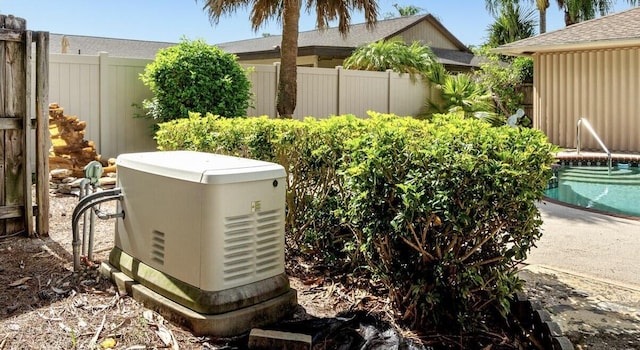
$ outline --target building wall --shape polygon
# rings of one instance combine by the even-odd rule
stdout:
[[[444,35],[430,23],[426,21],[423,21],[399,34],[405,42],[410,43],[414,41],[418,41],[431,47],[458,50],[459,48],[452,44],[449,38]]]
[[[318,65],[318,55],[311,55],[309,56],[297,56],[297,66],[315,67],[319,66]],[[281,62],[279,58],[269,58],[267,59],[243,60],[239,61],[240,63],[245,64],[253,65],[254,64],[272,64],[277,62]]]
[[[576,148],[576,127],[578,119],[582,117],[587,119],[606,146],[613,152],[640,152],[640,75],[640,46],[628,48],[535,54],[534,59],[534,125],[546,133],[552,143],[562,147]],[[597,143],[587,130],[582,130],[582,149],[600,149]]]

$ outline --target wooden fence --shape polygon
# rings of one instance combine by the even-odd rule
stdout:
[[[65,115],[75,115],[87,122],[86,139],[94,141],[98,152],[104,157],[114,157],[122,153],[154,150],[156,146],[150,131],[151,123],[147,120],[133,117],[143,112],[137,107],[142,100],[152,96],[149,90],[138,78],[150,60],[110,57],[106,52],[96,56],[56,54],[50,54],[50,102],[56,102],[65,109]],[[324,68],[298,67],[298,99],[294,119],[309,116],[320,118],[332,115],[349,114],[366,117],[367,110],[405,115],[417,115],[427,100],[432,97],[433,89],[421,82],[411,82],[408,76],[389,72],[371,72]],[[252,85],[253,103],[246,113],[250,116],[276,115],[276,96],[279,65],[249,65]]]
[[[48,235],[49,196],[48,171],[48,116],[47,109],[48,77],[48,48],[49,34],[45,32],[34,32],[26,30],[26,20],[12,16],[0,15],[0,208],[0,236],[5,236],[23,233],[29,236]],[[32,197],[33,186],[32,172],[36,177],[35,206]],[[31,63],[33,41],[35,44],[35,61]],[[31,129],[35,129],[35,144],[32,139]],[[31,68],[35,67],[35,75],[32,81]],[[29,155],[34,155],[34,160],[30,159]]]

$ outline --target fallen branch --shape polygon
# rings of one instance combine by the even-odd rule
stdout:
[[[98,338],[104,327],[106,319],[106,315],[103,315],[103,317],[102,321],[100,325],[96,331],[95,335],[94,335],[89,343],[89,347],[90,349],[94,349],[96,346]]]

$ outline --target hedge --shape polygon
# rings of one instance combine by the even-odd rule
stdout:
[[[347,115],[318,120],[309,118],[302,121],[259,118],[226,119],[210,115],[161,124],[156,137],[160,150],[186,149],[235,155],[275,162],[283,165],[288,172],[286,233],[289,249],[298,249],[334,269],[349,268],[355,271],[368,271],[371,277],[383,283],[403,323],[415,329],[470,330],[481,328],[492,311],[508,314],[509,297],[521,287],[516,274],[518,263],[522,262],[541,234],[541,221],[535,202],[541,198],[550,174],[553,147],[539,130],[491,126],[487,123],[453,114],[436,116],[431,122],[370,112],[371,119],[360,119]]]

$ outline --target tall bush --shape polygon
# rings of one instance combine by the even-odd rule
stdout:
[[[154,61],[146,66],[144,71],[139,78],[150,88],[153,95],[153,99],[142,101],[148,116],[152,118],[158,123],[180,118],[186,118],[189,112],[205,113],[209,112],[214,114],[233,117],[245,115],[249,105],[251,85],[243,69],[236,60],[235,56],[208,44],[202,40],[190,41],[184,38],[179,44],[168,48],[159,50]]]
[[[459,114],[436,118],[433,124],[383,117],[373,118],[366,133],[351,142],[345,169],[344,186],[349,189],[345,202],[345,217],[356,235],[368,267],[386,286],[402,320],[416,328],[439,329],[445,331],[478,328],[492,310],[505,314],[508,310],[508,296],[519,287],[515,268],[540,236],[540,220],[535,201],[541,198],[549,177],[548,166],[553,161],[546,137],[538,131],[502,127],[496,128],[475,119],[463,119]]]

